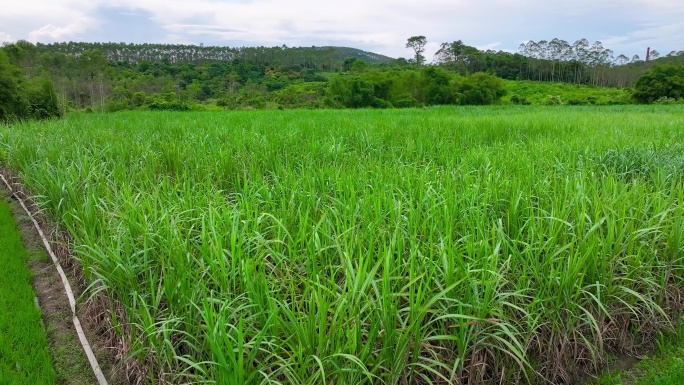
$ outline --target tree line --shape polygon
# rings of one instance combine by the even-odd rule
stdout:
[[[449,43],[442,43],[435,55],[435,62],[462,73],[488,72],[508,80],[525,80],[559,82],[594,85],[606,87],[626,87],[633,86],[640,76],[654,64],[668,62],[672,64],[684,64],[684,51],[673,51],[659,60],[661,56],[656,49],[650,52],[650,62],[643,61],[637,54],[630,58],[623,54],[615,55],[614,51],[605,47],[599,40],[592,44],[585,38],[578,40],[571,44],[564,40],[555,38],[550,40],[530,41],[520,45],[518,53],[491,50],[481,51],[474,47],[466,45],[460,40]]]
[[[125,109],[197,109],[213,107],[224,108],[291,108],[402,107],[441,104],[489,104],[498,102],[502,93],[501,79],[526,80],[621,87],[631,86],[654,64],[663,62],[676,65],[684,63],[684,52],[674,52],[658,59],[658,52],[652,52],[652,60],[647,62],[636,57],[627,60],[623,54],[617,57],[599,42],[591,44],[584,38],[572,44],[559,39],[526,43],[515,53],[478,49],[458,41],[441,44],[432,64],[426,65],[425,47],[428,41],[423,35],[408,38],[406,45],[415,54],[409,59],[395,59],[351,48],[333,47],[210,47],[187,45],[101,43],[73,43],[37,44],[21,41],[1,47],[6,68],[19,68],[20,71],[3,69],[3,78],[15,78],[24,95],[22,106],[39,105],[29,101],[29,94],[37,95],[38,84],[49,92],[60,112],[67,110],[115,111]],[[30,111],[29,107],[17,109],[2,107],[18,116]]]
[[[200,64],[205,61],[247,61],[258,66],[264,64],[270,65],[297,66],[319,70],[332,71],[340,71],[344,58],[353,57],[372,63],[391,62],[393,59],[383,55],[347,47],[289,47],[285,45],[273,47],[238,47],[216,46],[169,44],[153,44],[64,42],[47,44],[36,43],[35,50],[41,54],[74,56],[78,57],[85,52],[98,51],[109,60],[116,62],[127,62],[135,64],[145,61],[152,62],[160,61],[171,64],[180,63],[191,63]]]

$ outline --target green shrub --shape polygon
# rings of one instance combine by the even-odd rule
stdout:
[[[105,111],[108,112],[115,112],[129,109],[130,107],[129,103],[127,101],[123,100],[108,100],[105,104]]]
[[[567,102],[568,105],[584,105],[589,103],[585,100],[574,98],[570,99]]]
[[[562,105],[563,103],[561,97],[558,95],[548,95],[544,101],[543,104],[546,105]]]
[[[505,84],[502,79],[490,74],[480,72],[464,78],[460,78],[455,81],[454,88],[460,105],[488,105],[497,103],[506,93]]]
[[[527,98],[515,94],[513,95],[512,95],[510,100],[512,104],[525,105],[529,105],[530,103],[527,99]]]
[[[188,111],[191,109],[185,103],[179,102],[165,102],[157,101],[148,105],[149,109],[155,111]]]
[[[136,92],[132,95],[131,100],[131,105],[134,107],[142,107],[146,102],[146,96],[145,92],[141,91],[140,92]]]
[[[409,97],[395,101],[393,104],[396,108],[407,108],[418,107],[421,105],[419,101],[414,98],[409,96]]]
[[[675,99],[684,98],[684,66],[675,66],[668,65],[664,66],[657,66],[649,70],[640,77],[635,86],[634,99],[641,103],[653,103],[664,98],[670,98]]]
[[[62,116],[62,111],[59,99],[52,82],[47,76],[41,76],[28,81],[21,70],[10,63],[4,51],[0,50],[0,121],[7,121],[17,119],[45,119]]]

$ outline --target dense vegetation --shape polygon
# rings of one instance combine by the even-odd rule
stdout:
[[[0,122],[21,119],[43,119],[62,116],[62,111],[59,105],[58,97],[55,91],[51,80],[45,76],[40,76],[27,80],[22,70],[11,64],[3,50],[0,50]]]
[[[181,63],[226,62],[240,61],[253,63],[257,67],[264,65],[291,66],[330,71],[340,71],[345,59],[352,58],[362,60],[368,63],[388,63],[395,60],[386,56],[349,47],[288,47],[284,45],[280,47],[231,47],[166,44],[89,43],[81,42],[65,42],[49,44],[36,43],[35,50],[41,55],[46,54],[60,58],[71,56],[78,57],[85,52],[99,52],[112,62],[129,62],[133,64],[160,62],[171,64]]]
[[[674,66],[667,65],[663,66],[657,66],[645,73],[636,83],[634,97],[639,101],[643,103],[651,103],[655,101],[659,101],[664,102],[684,99],[684,66]]]
[[[414,49],[415,57],[409,60],[391,58],[350,48],[332,47],[291,48],[287,47],[210,47],[183,45],[98,43],[77,43],[33,44],[23,41],[3,47],[12,65],[22,68],[28,80],[36,78],[51,79],[65,107],[77,110],[116,111],[125,109],[186,110],[255,108],[259,109],[347,107],[408,107],[441,104],[498,104],[502,96],[500,82],[485,74],[508,80],[618,87],[630,86],[655,63],[684,64],[684,52],[673,52],[661,59],[655,50],[647,63],[636,56],[629,60],[624,54],[617,57],[599,42],[590,45],[585,38],[573,44],[557,39],[528,42],[520,47],[520,53],[482,51],[458,41],[442,44],[432,65],[424,65],[426,37],[416,36],[408,39],[407,48]],[[595,88],[576,88],[587,93],[572,97],[573,104],[618,104],[630,102],[630,98],[609,99]],[[559,97],[550,90],[541,90],[539,95],[521,96],[528,102],[546,104],[548,97]]]
[[[0,311],[0,384],[26,385],[55,383],[55,373],[51,364],[46,335],[41,318],[40,309],[36,306],[35,295],[31,286],[32,276],[27,266],[28,260],[28,252],[23,246],[20,234],[4,196],[0,196],[0,267],[2,267],[2,278],[0,282]]]
[[[492,104],[500,100],[505,93],[505,87],[503,81],[495,76],[483,73],[477,73],[467,77],[463,77],[435,66],[429,66],[421,68],[407,67],[390,70],[368,70],[362,69],[343,75],[334,75],[329,81],[327,94],[329,98],[327,102],[330,106],[354,108],[373,107],[379,108],[388,107],[413,107],[435,105],[461,104],[466,105],[483,105]]]
[[[599,105],[628,104],[632,103],[632,93],[630,90],[621,88],[611,88],[587,85],[581,85],[558,82],[557,83],[532,81],[505,81],[506,94],[502,99],[504,103],[518,104],[523,105]]]
[[[574,373],[595,370],[607,352],[625,352],[663,328],[675,316],[684,284],[684,149],[682,106],[578,107],[555,109],[525,106],[449,107],[404,110],[262,111],[220,113],[132,113],[72,115],[63,120],[0,126],[0,164],[16,169],[47,215],[71,233],[74,249],[91,288],[117,300],[128,316],[113,320],[128,342],[122,356],[138,360],[147,376],[198,383],[343,383],[366,384],[523,382],[543,377],[554,383],[570,380]]]

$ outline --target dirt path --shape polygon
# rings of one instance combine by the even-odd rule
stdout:
[[[56,374],[56,384],[67,385],[98,384],[81,345],[72,321],[72,316],[69,302],[60,278],[43,245],[42,241],[31,220],[11,194],[4,186],[0,186],[0,198],[9,204],[13,215],[20,230],[23,242],[29,253],[30,270],[33,276],[33,285],[42,313],[42,317],[47,333],[49,349]],[[89,341],[105,375],[112,384],[123,384],[120,380],[116,381],[115,358],[113,353],[105,348],[106,344],[101,335],[87,325],[83,325]],[[74,276],[68,278],[72,283],[72,288],[77,298],[81,294],[77,284],[73,286]]]

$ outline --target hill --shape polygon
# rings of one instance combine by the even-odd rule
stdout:
[[[354,48],[329,46],[321,47],[288,47],[284,45],[277,47],[239,47],[167,44],[97,43],[75,42],[43,44],[39,43],[35,46],[39,54],[59,54],[79,56],[88,51],[99,51],[109,60],[116,62],[129,62],[135,64],[145,61],[151,62],[186,63],[196,63],[222,61],[248,61],[256,64],[289,65],[301,65],[308,68],[318,68],[328,70],[334,70],[340,68],[344,60],[348,58],[360,59],[372,64],[386,63],[395,59],[383,55]]]
[[[342,60],[349,58],[354,58],[359,59],[371,64],[388,63],[396,59],[384,55],[349,47],[340,47],[328,46],[326,47],[321,47],[321,49],[330,49],[334,50],[335,54],[334,54],[337,59]]]

